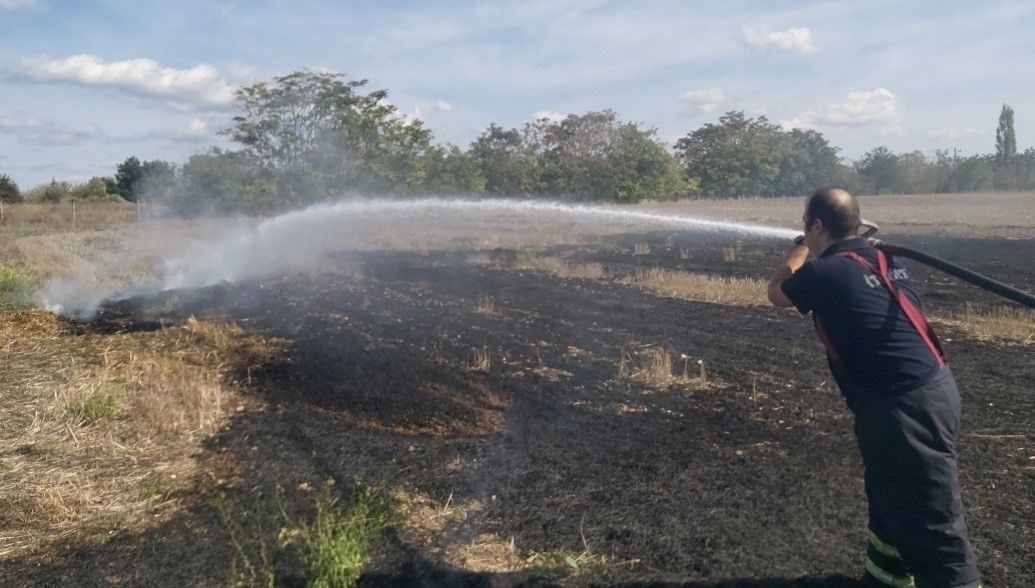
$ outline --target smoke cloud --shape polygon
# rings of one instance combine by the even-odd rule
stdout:
[[[91,318],[104,302],[176,289],[196,289],[220,283],[268,278],[315,266],[333,252],[357,248],[368,224],[390,222],[396,217],[401,221],[395,230],[406,231],[407,225],[435,223],[452,224],[462,223],[475,224],[506,219],[524,220],[525,226],[564,220],[570,223],[604,222],[623,225],[678,228],[714,232],[728,232],[774,238],[793,238],[797,233],[793,230],[678,215],[657,213],[606,206],[584,206],[545,201],[522,201],[499,199],[474,200],[429,198],[412,200],[367,200],[322,204],[283,214],[253,226],[239,225],[210,238],[196,239],[162,261],[158,277],[152,284],[121,292],[89,278],[58,277],[46,284],[38,297],[49,310],[81,318]]]

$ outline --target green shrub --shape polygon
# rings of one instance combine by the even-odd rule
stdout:
[[[18,186],[11,177],[5,174],[0,174],[0,202],[12,203],[21,202],[23,198],[20,190]]]
[[[69,196],[75,200],[88,201],[99,201],[110,200],[113,195],[108,193],[108,185],[104,178],[100,177],[93,177],[89,181],[72,186],[69,190]]]
[[[32,200],[49,203],[58,203],[68,199],[70,197],[71,185],[69,182],[52,180],[51,182],[33,188],[27,191],[24,195],[26,200]]]

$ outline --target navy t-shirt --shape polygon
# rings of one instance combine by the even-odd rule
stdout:
[[[841,358],[843,368],[854,380],[875,391],[905,391],[924,384],[936,374],[939,368],[938,361],[906,316],[895,299],[875,274],[851,258],[835,255],[844,251],[853,251],[877,267],[877,252],[864,238],[852,238],[834,243],[818,257],[807,262],[782,284],[782,291],[802,314],[813,313]],[[921,302],[909,284],[908,272],[889,255],[892,278],[897,287],[922,310]],[[832,365],[832,371],[838,376],[838,366]]]

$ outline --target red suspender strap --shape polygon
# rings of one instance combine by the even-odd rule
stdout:
[[[854,251],[847,251],[836,254],[836,255],[850,258],[861,264],[864,268],[878,276],[901,308],[909,321],[920,336],[937,361],[939,366],[945,365],[944,356],[940,343],[926,318],[919,308],[894,283],[890,274],[889,261],[887,256],[882,250],[875,250],[877,255],[878,267],[874,268],[871,263]]]

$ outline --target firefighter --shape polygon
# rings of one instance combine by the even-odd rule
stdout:
[[[857,199],[840,188],[821,188],[809,198],[803,219],[805,230],[769,283],[768,298],[777,307],[795,307],[803,314],[812,313],[818,335],[826,346],[829,367],[855,419],[854,431],[863,460],[865,488],[869,510],[869,540],[863,585],[885,587],[972,587],[982,585],[967,533],[960,496],[955,442],[960,424],[960,396],[939,344],[922,311],[921,301],[910,285],[906,269],[857,235],[861,222]]]

